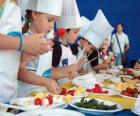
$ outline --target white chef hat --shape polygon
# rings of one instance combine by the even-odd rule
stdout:
[[[31,10],[35,11],[49,14],[57,16],[61,16],[62,6],[62,1],[64,0],[28,0],[29,2],[28,3],[27,10]]]
[[[91,21],[84,16],[81,17],[82,26],[80,30],[80,37],[83,37],[83,39],[85,35],[89,27],[90,27]]]
[[[47,39],[51,39],[54,38],[54,29],[52,29],[49,33],[45,35],[46,40]]]
[[[25,16],[28,3],[28,0],[18,0],[17,3],[19,5],[21,9],[21,14],[23,19],[25,19]]]
[[[81,26],[81,20],[78,8],[76,1],[77,0],[63,0],[62,11],[62,15],[58,20],[56,24],[57,26],[57,28],[62,28],[66,29],[75,28],[80,28]]]
[[[102,11],[103,10],[98,10],[98,11],[95,17],[87,31],[84,37],[89,40],[90,43],[94,45],[97,49],[99,49],[106,38],[111,34],[114,29],[107,20]]]

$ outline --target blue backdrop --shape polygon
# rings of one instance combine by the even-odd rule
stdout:
[[[127,35],[128,35],[130,42],[131,49],[129,50],[128,55],[128,62],[129,64],[131,60],[134,60],[140,58],[140,22],[140,0],[77,0],[77,2],[80,12],[81,16],[85,16],[90,19],[92,19],[94,18],[96,14],[98,9],[102,9],[107,18],[111,24],[115,27],[118,22],[122,22],[124,25],[124,30]]]

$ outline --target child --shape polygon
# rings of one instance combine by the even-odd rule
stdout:
[[[61,14],[61,12],[62,0],[34,0],[34,2],[30,1],[28,3],[27,11],[26,17],[28,22],[26,22],[26,26],[28,24],[30,29],[26,30],[22,29],[26,32],[25,35],[31,35],[34,33],[43,33],[47,34],[53,29],[54,25],[54,23]],[[38,67],[39,61],[41,56],[39,57],[38,57],[34,60],[31,61],[27,63],[26,67],[21,69],[19,73],[19,79],[24,82],[26,82],[26,83],[20,83],[19,86],[19,97],[30,95],[31,92],[38,90],[42,90],[44,88],[40,87],[41,86],[42,86],[46,87],[48,91],[55,93],[59,92],[59,88],[56,82],[52,79],[50,79],[42,78],[42,75],[40,76],[36,74]],[[49,45],[51,46],[45,46],[49,48],[49,51],[52,50],[53,42],[50,40],[46,40],[50,43]],[[48,60],[50,61],[52,60],[47,58],[44,60]],[[41,39],[46,39],[45,37]],[[47,65],[49,64],[45,64],[43,65]],[[28,82],[29,84],[25,84]],[[38,86],[34,86],[36,85],[40,85]],[[33,83],[34,85],[32,85]]]
[[[80,43],[80,47],[85,49],[86,53],[87,51],[87,57],[88,55],[87,59],[88,59],[90,63],[87,64],[88,71],[89,70],[93,70],[91,69],[97,70],[101,69],[107,66],[105,65],[107,64],[104,64],[98,65],[98,60],[99,54],[98,50],[101,46],[105,39],[105,37],[111,33],[113,29],[111,25],[109,24],[104,15],[102,11],[100,10],[98,10],[98,12],[94,20],[93,21],[89,21],[87,18],[83,17],[82,18],[83,24],[84,24],[81,29],[80,34],[80,35],[82,38],[79,43]],[[107,31],[103,30],[103,26],[105,30],[106,28],[106,30]],[[99,21],[103,22],[99,24]],[[99,28],[94,28],[97,27]],[[90,65],[91,63],[91,67]],[[104,26],[105,25],[107,26]]]
[[[0,22],[0,45],[0,82],[1,80],[0,88],[2,89],[0,95],[0,102],[8,102],[13,98],[16,96],[17,82],[17,76],[19,68],[21,52],[20,51],[22,50],[33,54],[37,54],[41,51],[40,50],[43,52],[42,53],[46,51],[45,48],[43,51],[41,49],[44,48],[44,44],[46,45],[46,42],[39,39],[43,35],[36,35],[30,36],[30,39],[26,40],[22,40],[21,31],[21,17],[20,8],[8,0],[1,0],[0,6],[2,9],[0,15],[1,13]],[[33,41],[33,39],[37,39],[37,41]],[[34,45],[35,43],[36,45],[36,46]]]
[[[53,67],[52,74],[55,79],[61,84],[68,81],[69,79],[73,79],[77,74],[77,69],[78,71],[79,67],[78,63],[76,63],[76,57],[77,53],[72,51],[72,47],[69,45],[75,43],[76,40],[79,34],[80,29],[81,25],[80,15],[78,10],[77,5],[75,0],[64,0],[63,3],[63,8],[62,17],[60,17],[57,23],[57,26],[59,38],[57,42],[56,40],[55,43],[53,53]]]
[[[38,54],[48,51],[48,47],[47,49],[46,46],[49,43],[44,40],[40,39],[44,34],[38,35],[34,35],[26,37],[27,38],[29,37],[30,39],[23,39],[23,41],[22,42],[21,29],[21,17],[20,8],[14,4],[6,0],[4,0],[3,3],[4,3],[4,7],[2,6],[4,9],[1,16],[0,21],[0,38],[1,36],[0,42],[1,40],[0,45],[1,50],[0,53],[0,79],[1,83],[0,86],[2,89],[1,93],[0,94],[0,102],[4,102],[6,103],[8,102],[15,97],[16,97],[17,83],[17,74],[19,69],[21,50],[23,50],[29,53],[36,54]],[[16,37],[7,37],[9,36],[16,36]],[[17,37],[20,38],[20,39],[15,38]],[[9,35],[8,36],[4,36],[7,35]]]

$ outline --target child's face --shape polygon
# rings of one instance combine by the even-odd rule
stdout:
[[[102,50],[103,48],[106,52],[108,50],[109,44],[107,38],[102,45],[101,48]]]
[[[80,29],[79,28],[77,29],[70,29],[70,31],[68,32],[66,32],[67,40],[67,42],[71,44],[75,43],[76,40],[79,35]]]
[[[85,39],[81,39],[80,42],[80,46],[83,48],[85,48],[85,51],[88,52],[92,51],[93,49],[93,45],[92,45],[88,42],[89,41]]]
[[[44,13],[33,12],[32,15],[33,19],[32,23],[32,27],[34,27],[38,34],[39,33],[43,33],[48,34],[52,29],[53,27],[54,29],[54,24],[58,17]]]

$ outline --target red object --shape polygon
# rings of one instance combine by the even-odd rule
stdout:
[[[34,102],[35,105],[40,105],[41,107],[42,103],[42,100],[40,98],[36,98]]]
[[[124,90],[120,92],[122,93],[121,94],[126,96],[133,97],[137,97],[139,94],[139,92],[137,88],[132,89],[128,87]]]
[[[50,95],[45,98],[48,99],[49,105],[53,104],[53,97]]]
[[[123,72],[126,74],[133,74],[133,71],[130,69],[123,69]]]
[[[67,89],[66,88],[62,88],[60,94],[61,95],[66,95],[67,93]]]
[[[108,94],[108,91],[107,90],[103,91],[101,86],[99,84],[95,84],[95,88],[87,89],[86,90],[87,92],[96,93]]]
[[[68,93],[69,94],[73,96],[74,96],[75,90],[69,90]]]
[[[66,31],[66,29],[62,28],[58,28],[56,34],[56,36],[60,37],[64,35]]]

